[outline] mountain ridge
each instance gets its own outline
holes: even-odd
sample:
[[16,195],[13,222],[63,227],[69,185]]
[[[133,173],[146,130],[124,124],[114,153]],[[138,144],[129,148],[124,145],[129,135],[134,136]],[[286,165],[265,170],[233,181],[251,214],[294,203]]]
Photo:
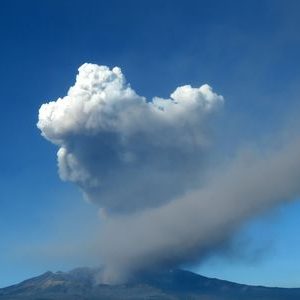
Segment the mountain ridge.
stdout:
[[144,299],[172,299],[227,300],[300,300],[300,288],[288,288],[257,286],[247,285],[214,278],[210,278],[187,271],[177,269],[173,270],[167,270],[141,274],[128,282],[123,284],[117,284],[113,285],[97,283],[97,276],[101,273],[101,269],[82,268],[78,268],[68,272],[55,272],[48,271],[41,275],[26,280],[14,285],[0,289],[0,300],[81,300]]

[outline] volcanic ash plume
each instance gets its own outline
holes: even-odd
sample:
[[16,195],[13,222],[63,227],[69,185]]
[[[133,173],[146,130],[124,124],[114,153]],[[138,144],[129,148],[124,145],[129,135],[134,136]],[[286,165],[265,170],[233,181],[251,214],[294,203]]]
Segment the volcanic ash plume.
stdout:
[[[274,150],[270,147],[249,156],[240,155],[222,164],[222,168],[212,170],[208,162],[211,152],[211,128],[216,114],[223,106],[223,97],[213,92],[211,87],[204,85],[199,88],[194,88],[188,85],[179,87],[166,99],[156,97],[149,101],[139,95],[127,84],[120,69],[84,63],[79,69],[75,85],[69,89],[67,96],[43,105],[40,109],[38,126],[44,137],[59,146],[58,155],[59,173],[62,179],[74,182],[80,187],[90,200],[108,212],[98,241],[99,255],[106,265],[105,280],[110,282],[127,278],[133,273],[159,267],[173,267],[197,259],[231,237],[244,222],[281,202],[294,199],[300,193],[300,140],[298,136],[287,140]],[[210,176],[203,176],[205,170]]]
[[107,67],[84,63],[79,69],[75,85],[70,88],[67,96],[40,106],[38,127],[44,137],[59,146],[58,157],[59,174],[62,179],[74,182],[79,185],[89,199],[108,211],[117,212],[137,210],[147,207],[153,207],[169,201],[175,196],[183,192],[196,182],[196,176],[204,162],[203,157],[210,143],[209,134],[210,129],[209,120],[212,116],[223,104],[223,98],[214,93],[208,85],[204,85],[199,88],[193,88],[188,85],[179,87],[171,94],[170,99],[153,98],[151,102],[138,95],[126,82],[121,70],[116,67],[111,70]]

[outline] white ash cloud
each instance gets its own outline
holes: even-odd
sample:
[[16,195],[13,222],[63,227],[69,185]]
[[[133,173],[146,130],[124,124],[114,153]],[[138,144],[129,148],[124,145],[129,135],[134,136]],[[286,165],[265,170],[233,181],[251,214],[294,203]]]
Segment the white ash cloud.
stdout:
[[93,64],[84,64],[79,69],[75,84],[69,90],[67,96],[42,105],[39,112],[38,126],[44,137],[59,146],[58,155],[59,174],[61,178],[78,184],[88,197],[105,209],[112,211],[129,211],[157,205],[168,201],[186,190],[195,183],[210,142],[210,121],[215,112],[223,105],[223,97],[213,92],[211,87],[206,85],[196,88],[187,85],[176,88],[169,99],[155,97],[149,101],[135,92],[126,81],[120,69],[116,67],[111,70],[107,67]]

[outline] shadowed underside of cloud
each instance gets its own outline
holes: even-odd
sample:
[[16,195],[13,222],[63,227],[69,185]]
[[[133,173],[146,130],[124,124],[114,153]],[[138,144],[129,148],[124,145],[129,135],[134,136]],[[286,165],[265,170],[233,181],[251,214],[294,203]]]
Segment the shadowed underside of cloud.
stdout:
[[[126,81],[120,69],[84,63],[79,69],[75,85],[70,88],[67,96],[43,105],[40,109],[38,126],[44,137],[59,146],[58,157],[59,173],[62,179],[74,182],[80,187],[91,201],[96,203],[108,212],[95,247],[106,266],[106,271],[102,281],[122,281],[133,273],[157,267],[171,267],[194,260],[232,236],[243,222],[281,202],[292,199],[299,195],[300,162],[299,158],[300,144],[298,136],[287,140],[275,150],[270,147],[261,152],[246,156],[238,155],[217,169],[206,163],[211,151],[211,127],[215,114],[223,107],[223,97],[218,95],[207,84],[195,89],[188,85],[179,87],[166,99],[155,97],[150,101],[136,94]],[[204,179],[204,170],[209,170],[210,177]]]

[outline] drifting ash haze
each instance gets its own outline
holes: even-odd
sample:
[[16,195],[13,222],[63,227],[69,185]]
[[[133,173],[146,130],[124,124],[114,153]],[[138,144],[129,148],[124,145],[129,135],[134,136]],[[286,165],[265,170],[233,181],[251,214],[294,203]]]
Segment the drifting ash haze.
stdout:
[[[231,237],[242,223],[277,204],[298,197],[300,190],[300,142],[299,138],[291,138],[275,150],[265,149],[259,154],[248,156],[239,155],[225,164],[218,170],[211,170],[206,162],[211,152],[211,125],[216,115],[222,108],[224,100],[207,85],[195,88],[188,85],[177,87],[168,100],[156,97],[149,101],[138,95],[126,82],[120,69],[84,63],[79,69],[75,85],[69,89],[68,96],[43,105],[40,109],[38,126],[44,137],[59,146],[58,155],[59,174],[62,179],[76,183],[90,200],[106,211],[106,217],[97,243],[99,250],[99,260],[105,263],[105,273],[102,280],[110,282],[124,280],[133,273],[161,267],[174,267],[197,259]],[[203,175],[209,172],[209,179]]]

